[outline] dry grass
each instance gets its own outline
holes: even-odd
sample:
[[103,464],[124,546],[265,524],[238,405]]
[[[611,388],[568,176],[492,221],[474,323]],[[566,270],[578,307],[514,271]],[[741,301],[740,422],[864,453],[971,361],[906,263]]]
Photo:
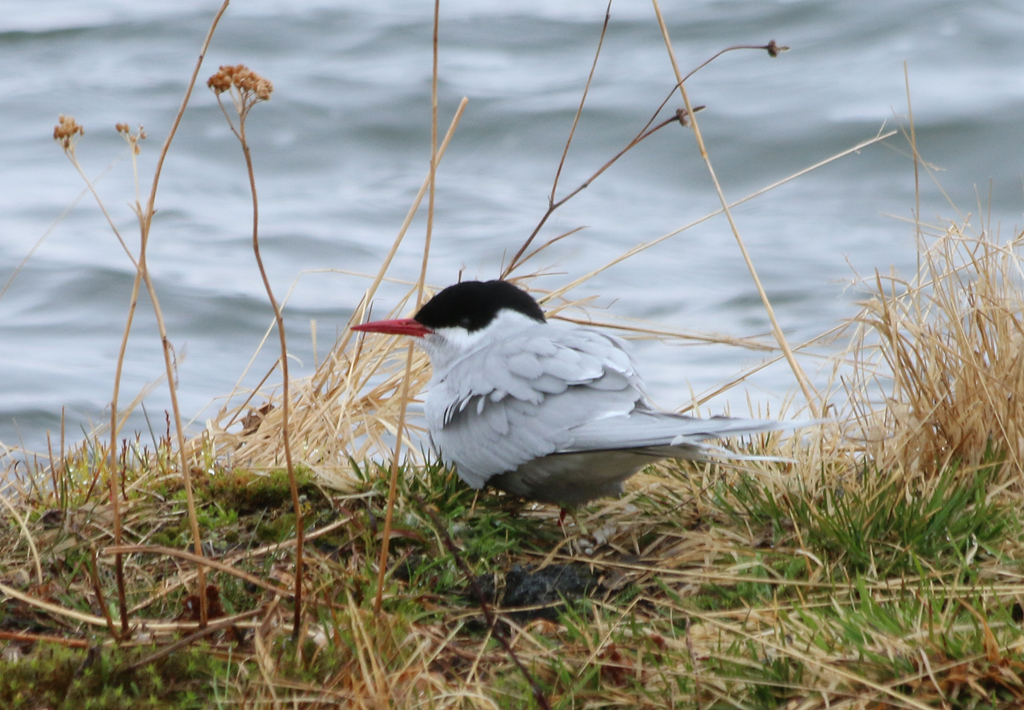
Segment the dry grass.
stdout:
[[1004,463],[999,481],[1020,492],[1024,435],[1024,281],[1020,258],[1022,234],[1001,245],[986,233],[973,237],[967,224],[950,223],[943,234],[921,249],[919,272],[910,279],[876,273],[861,311],[854,320],[857,326],[849,351],[852,373],[845,381],[853,421],[857,423],[869,454],[880,466],[932,477],[956,461],[971,468],[996,458]]
[[[310,468],[329,486],[344,491],[353,485],[351,461],[380,460],[393,448],[402,401],[400,396],[405,372],[405,350],[400,340],[379,338],[357,340],[347,327],[312,376],[295,382],[291,429],[298,461]],[[193,439],[192,446],[198,451],[210,445],[215,457],[227,460],[233,465],[263,470],[280,466],[281,408],[273,396],[260,395],[256,407],[248,397],[241,403],[224,409],[210,422],[201,438]],[[413,359],[410,390],[414,396],[423,389],[429,379],[429,363],[424,353],[418,352]],[[411,438],[418,429],[411,427],[404,432],[406,450],[417,454],[423,441]],[[406,306],[404,300],[392,314],[396,318]]]
[[[406,708],[631,707],[943,708],[1018,707],[1024,702],[1024,649],[1018,631],[1024,597],[1021,491],[1022,293],[1017,238],[1004,245],[955,223],[931,237],[914,278],[879,277],[864,281],[865,304],[849,323],[831,397],[809,392],[815,406],[829,405],[834,419],[788,441],[769,435],[747,443],[747,452],[791,457],[795,463],[665,464],[633,477],[623,498],[593,503],[560,528],[557,510],[467,489],[453,473],[422,457],[415,425],[399,431],[404,409],[429,380],[428,362],[421,352],[407,362],[405,343],[393,338],[354,338],[346,328],[313,376],[291,383],[287,426],[279,391],[268,385],[233,396],[202,433],[181,446],[172,424],[152,449],[130,440],[116,447],[96,436],[57,452],[35,477],[10,477],[0,533],[0,701],[55,707],[196,706]],[[764,351],[770,359],[787,358],[798,379],[801,346],[691,333],[693,340]],[[585,275],[542,297],[552,315],[586,321],[586,299],[569,301],[566,288],[585,282]],[[405,453],[391,510],[385,462],[400,435]],[[360,321],[428,185],[429,178],[355,318]],[[301,496],[293,500],[283,469],[282,436],[291,444]],[[116,559],[123,559],[129,633],[116,611]],[[296,519],[305,520],[304,569],[295,575]],[[292,625],[296,582],[306,598],[300,635]],[[205,602],[210,624],[201,629],[200,564],[211,584]],[[667,337],[659,328],[619,322],[631,335]],[[421,295],[415,285],[391,315],[407,314]],[[200,526],[205,558],[186,552]],[[385,547],[381,522],[391,511],[395,520]],[[458,118],[435,154],[440,161]]]

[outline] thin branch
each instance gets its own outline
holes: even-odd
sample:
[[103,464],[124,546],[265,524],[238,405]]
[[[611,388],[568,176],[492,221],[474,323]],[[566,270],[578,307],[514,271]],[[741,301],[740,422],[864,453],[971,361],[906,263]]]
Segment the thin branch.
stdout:
[[[677,121],[685,126],[687,114],[702,110],[705,106],[689,107],[677,110],[675,116],[660,123],[652,128],[652,125],[676,91],[682,89],[683,82],[724,54],[739,50],[754,50],[767,51],[772,58],[789,48],[777,45],[773,39],[766,45],[736,45],[725,48],[716,53],[689,72],[684,78],[677,75],[677,82],[655,111],[651,118],[625,148],[615,155],[582,184],[560,200],[555,201],[555,194],[557,183],[585,101],[609,20],[607,12],[601,36],[590,75],[565,148],[562,155],[548,202],[548,208],[537,225],[501,273],[501,278],[506,278],[526,260],[523,256],[553,212],[592,183],[598,177],[627,152],[648,137],[662,128]],[[531,254],[537,253],[553,242],[549,242]]]
[[293,597],[293,592],[266,581],[260,577],[248,573],[222,561],[204,557],[199,557],[185,550],[156,545],[122,545],[105,547],[104,554],[153,554],[179,558],[200,565],[204,565],[238,578],[248,583],[262,588],[278,596],[289,598]]
[[97,551],[95,544],[90,544],[90,558],[89,573],[94,592],[97,598],[97,603],[100,608],[107,625],[108,630],[113,638],[120,641],[126,637],[128,627],[122,623],[120,630],[116,629],[106,602],[103,593],[98,574]]
[[522,257],[552,214],[569,200],[586,188],[626,153],[642,141],[662,128],[673,123],[678,122],[685,126],[685,114],[681,111],[674,116],[639,134],[624,148],[609,160],[580,185],[558,201],[554,202],[549,202],[549,206],[539,222],[529,236],[516,253],[501,274],[502,279],[507,278],[513,270],[522,264]]
[[[117,493],[118,483],[124,484],[116,457],[117,438],[120,430],[118,420],[118,409],[120,389],[128,341],[133,323],[141,284],[141,271],[137,262],[129,252],[135,271],[128,312],[117,358],[111,404],[109,467],[110,497],[114,520],[114,541],[116,546],[122,544],[122,525],[120,509],[120,498]],[[129,626],[129,615],[127,603],[123,561],[121,555],[116,555],[115,560],[115,572],[121,628],[125,639]],[[125,125],[125,131],[120,131],[122,124],[118,124],[118,130],[127,139],[132,160],[133,174],[136,189],[135,212],[142,230],[141,207],[138,197],[138,141],[146,136],[140,127],[138,134],[132,134]]]
[[558,182],[571,144],[595,73],[597,64],[610,21],[610,11],[613,0],[609,0],[598,44],[591,67],[570,132],[565,145],[556,173],[549,198],[549,206],[554,203]]
[[[615,259],[561,287],[552,291],[539,299],[542,304],[551,301],[617,264],[700,224],[724,212],[721,207],[689,223],[648,242],[635,245]],[[884,133],[880,131],[876,136],[829,157],[728,204],[728,208],[733,208],[837,160],[895,135],[898,131],[893,130]]]

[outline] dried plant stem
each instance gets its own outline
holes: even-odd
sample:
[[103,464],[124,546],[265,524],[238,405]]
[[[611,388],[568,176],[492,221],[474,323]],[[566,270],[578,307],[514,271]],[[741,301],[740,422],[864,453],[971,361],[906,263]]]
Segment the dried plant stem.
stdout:
[[770,302],[732,216],[728,201],[725,197],[712,165],[687,93],[684,84],[684,79],[680,71],[658,0],[652,0],[657,19],[687,112],[691,119],[692,128],[698,148],[707,168],[727,219],[769,318],[773,333],[793,372],[808,404],[813,417],[819,417],[817,399],[809,380],[795,357],[782,331]]
[[919,273],[921,266],[921,253],[924,247],[922,240],[923,235],[921,226],[920,215],[919,153],[917,148],[915,127],[912,106],[909,79],[908,62],[904,61],[904,69],[905,87],[907,98],[909,133],[909,140],[912,152],[914,171],[915,201],[914,219],[915,223],[915,232],[918,260],[917,266]]
[[0,491],[0,501],[7,509],[11,516],[17,523],[27,543],[31,553],[35,567],[37,578],[40,585],[44,583],[45,579],[42,572],[40,556],[31,533],[28,528],[24,519],[18,512],[15,506],[8,499],[8,495],[4,492]]
[[679,79],[648,121],[628,145],[609,160],[583,183],[570,193],[556,202],[555,195],[559,178],[578,124],[594,73],[610,18],[611,1],[609,2],[602,31],[589,76],[557,169],[551,192],[548,201],[548,208],[537,225],[502,272],[501,278],[507,278],[514,269],[520,267],[530,258],[547,247],[573,232],[557,236],[526,256],[525,253],[553,212],[587,187],[626,153],[658,130],[677,121],[685,126],[687,113],[701,111],[704,106],[688,107],[684,110],[677,110],[674,116],[651,127],[656,119],[677,90],[681,89],[683,82],[724,54],[738,50],[753,49],[767,51],[773,56],[780,51],[784,51],[787,47],[778,47],[773,40],[767,45],[734,45],[721,50],[690,71],[685,77]]
[[[17,277],[33,256],[38,249],[54,230],[90,191],[88,186],[80,192],[65,208],[32,246],[10,274],[0,291],[0,300],[2,298]],[[115,160],[108,165],[97,177],[93,182],[96,182],[113,168],[119,162]]]
[[654,133],[668,125],[678,122],[685,124],[685,115],[680,111],[675,116],[641,132],[625,147],[603,165],[584,182],[561,199],[554,202],[550,201],[547,210],[533,231],[525,241],[502,272],[501,278],[507,278],[509,274],[526,260],[523,256],[552,214],[559,208],[587,187],[627,152]]
[[[124,352],[133,318],[137,300],[139,280],[139,264],[122,237],[93,184],[86,175],[77,157],[74,140],[65,143],[65,153],[76,170],[82,178],[136,271],[135,283],[115,375],[115,382],[111,405],[111,437],[108,456],[107,484],[113,519],[113,528],[115,544],[122,544],[122,519],[120,507],[120,498],[117,493],[120,483],[120,475],[116,453],[118,394],[123,362]],[[124,577],[123,558],[118,554],[115,558],[115,573],[122,633],[128,628],[128,616]],[[113,636],[119,640],[123,637],[114,632],[114,627],[111,621],[108,625]],[[134,146],[131,146],[130,151],[135,162]],[[109,618],[109,611],[104,606],[104,614]]]
[[[110,447],[110,495],[114,516],[114,544],[119,545],[123,543],[119,498],[116,492],[117,484],[120,474],[116,458],[117,440],[120,428],[117,420],[120,389],[126,350],[137,306],[142,277],[142,272],[134,258],[132,258],[135,271],[128,312],[118,353],[111,402]],[[129,616],[125,589],[123,560],[121,555],[115,555],[115,574],[117,586],[119,610],[122,632],[127,634]],[[131,156],[136,189],[135,211],[142,226],[141,209],[138,191],[138,173],[137,152],[135,142],[129,138],[129,149]]]
[[[558,182],[587,98],[597,65],[610,20],[610,11],[613,0],[609,0],[606,10],[604,21],[592,64],[571,129],[558,165],[549,198],[549,205],[554,204]],[[526,250],[522,249],[519,254]]]
[[[432,171],[426,176],[399,230],[398,234],[371,285],[367,291],[357,315],[359,319],[363,318],[366,310],[384,277],[417,211],[432,182]],[[465,108],[468,103],[468,99],[464,97],[457,108],[445,137],[438,150],[436,163],[439,164],[460,121]]]
[[85,173],[77,158],[75,151],[74,143],[73,142],[65,152],[74,167],[82,178],[108,223],[115,236],[125,252],[134,267],[138,268],[137,262],[121,235],[92,182]]
[[[650,241],[639,244],[598,268],[551,292],[539,300],[544,303],[567,293],[578,286],[617,264],[700,224],[724,212],[724,208],[719,208],[687,224]],[[878,134],[874,137],[816,163],[728,204],[728,208],[733,208],[841,158],[860,151],[865,148],[895,135],[898,132],[894,130]]]
[[280,364],[282,375],[282,438],[290,489],[296,521],[296,537],[293,639],[298,641],[302,628],[301,622],[303,566],[303,540],[304,530],[302,510],[292,456],[289,425],[290,401],[289,367],[285,327],[281,310],[276,300],[260,254],[258,235],[258,200],[250,149],[245,136],[245,114],[241,113],[238,136],[244,153],[250,185],[253,207],[253,231],[252,240],[254,254],[267,295],[273,309],[280,341]]
[[[201,533],[199,529],[182,421],[177,398],[177,390],[172,348],[154,285],[148,269],[147,250],[155,207],[155,201],[163,164],[189,101],[205,56],[217,26],[231,0],[225,0],[212,20],[181,104],[159,154],[151,188],[145,208],[138,215],[140,226],[140,250],[137,267],[137,272],[145,286],[151,300],[161,340],[168,386],[175,426],[181,472],[186,494],[188,512],[195,553],[199,557],[203,557]],[[198,595],[200,602],[200,624],[205,627],[208,615],[204,566],[200,564],[197,568],[198,578]],[[120,373],[123,350],[119,357],[118,369]]]
[[[290,423],[291,397],[287,341],[281,306],[275,296],[261,256],[258,233],[259,221],[258,196],[251,152],[246,135],[246,122],[250,111],[257,103],[269,99],[273,89],[272,83],[243,65],[223,66],[206,83],[215,93],[218,104],[232,132],[240,143],[245,160],[252,202],[252,248],[261,278],[274,314],[274,322],[279,335],[280,351],[278,361],[282,374],[281,434],[296,525],[296,547],[293,640],[301,648],[302,621],[302,599],[304,524],[291,447],[291,430]],[[230,94],[238,119],[237,129],[225,107],[221,97],[226,91]]]
[[[120,473],[116,457],[116,447],[119,428],[117,418],[120,387],[123,370],[124,359],[137,305],[141,282],[141,270],[136,268],[127,316],[117,359],[111,403],[110,443],[109,459],[110,495],[114,520],[114,545],[122,545],[122,532],[119,497],[116,490]],[[118,599],[122,630],[128,629],[127,601],[124,586],[124,569],[121,555],[115,555],[115,573],[118,590]]]
[[[410,342],[408,346],[406,365],[403,379],[400,409],[395,448],[390,473],[389,486],[379,563],[377,586],[374,607],[376,615],[381,613],[384,583],[387,570],[387,562],[397,486],[397,479],[400,468],[400,459],[402,436],[405,426],[415,345]],[[437,121],[438,105],[437,94],[438,72],[438,54],[439,0],[435,0],[433,31],[432,97],[431,104],[431,157],[428,181],[429,189],[427,222],[421,269],[417,283],[417,296],[416,305],[417,311],[422,304],[425,286],[425,280],[431,243],[436,187],[436,172],[438,160]]]
[[79,639],[67,638],[51,634],[42,634],[14,631],[4,631],[0,630],[0,639],[24,642],[42,642],[60,645],[69,648],[78,648],[85,649],[89,647],[91,641],[84,639]]
[[257,616],[264,611],[264,607],[240,613],[226,619],[219,619],[215,622],[201,628],[189,635],[173,643],[161,648],[152,654],[127,667],[125,671],[132,671],[152,665],[181,649],[186,648],[195,642],[218,631],[236,626],[240,621]]
[[123,638],[127,627],[122,626],[120,633],[116,629],[104,596],[100,582],[98,572],[97,552],[95,544],[90,544],[90,559],[89,572],[94,592],[96,595],[97,603],[100,608],[110,633],[115,639],[119,638]]
[[270,583],[257,576],[248,573],[222,561],[206,558],[200,558],[186,551],[157,545],[124,545],[119,547],[111,546],[104,549],[104,554],[153,554],[180,558],[198,564],[203,564],[262,588],[278,596],[291,597],[293,592]]

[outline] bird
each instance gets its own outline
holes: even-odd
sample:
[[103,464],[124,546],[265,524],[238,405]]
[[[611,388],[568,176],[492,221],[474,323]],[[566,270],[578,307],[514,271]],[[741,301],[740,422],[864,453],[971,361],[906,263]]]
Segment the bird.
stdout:
[[430,441],[445,465],[453,466],[460,479],[476,490],[489,485],[523,499],[559,505],[564,511],[598,498],[621,496],[624,482],[649,463],[666,459],[702,460],[728,452],[706,441],[785,429],[793,426],[779,421],[725,417],[700,418],[657,410],[650,402],[626,342],[597,328],[547,319],[538,302],[524,290],[505,280],[459,282],[438,292],[410,318],[369,322],[351,327],[354,331],[412,336],[427,353],[433,371],[423,403]]

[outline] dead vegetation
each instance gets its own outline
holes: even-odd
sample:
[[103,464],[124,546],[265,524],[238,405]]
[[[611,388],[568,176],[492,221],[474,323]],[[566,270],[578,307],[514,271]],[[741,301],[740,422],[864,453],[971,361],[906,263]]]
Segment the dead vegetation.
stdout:
[[[787,344],[776,326],[774,343],[699,334],[719,347],[749,347],[788,360],[812,410],[826,411],[828,422],[786,442],[773,435],[746,443],[749,452],[788,456],[793,462],[753,463],[743,468],[669,463],[635,476],[623,498],[596,502],[560,528],[557,510],[466,488],[453,473],[422,457],[415,419],[405,423],[405,408],[430,377],[425,356],[393,338],[356,338],[346,329],[311,378],[235,394],[203,431],[185,442],[175,415],[153,447],[121,439],[115,389],[111,431],[50,454],[31,476],[8,475],[0,532],[0,699],[13,707],[262,706],[383,708],[664,707],[911,708],[1019,707],[1024,701],[1020,500],[1023,289],[1018,236],[1004,243],[959,222],[920,237],[920,272],[907,279],[893,273],[862,279],[863,306],[847,325],[831,391],[811,392],[797,360],[804,346]],[[435,153],[424,186],[364,302],[370,303],[459,123],[457,114]],[[553,314],[570,318],[567,292],[587,279],[585,274],[541,298]],[[63,116],[55,137],[70,151],[83,131]],[[423,273],[393,314],[405,314],[424,298]],[[663,126],[684,122],[700,138],[690,106]],[[139,210],[143,253],[153,200]],[[398,439],[405,454],[390,472],[384,467]],[[125,247],[136,266],[145,284],[145,261]],[[642,336],[644,326],[618,324]]]
[[971,236],[971,225],[950,223],[941,235],[922,246],[920,272],[909,279],[877,273],[861,313],[854,319],[856,329],[849,352],[857,364],[848,383],[853,419],[860,425],[870,457],[885,469],[895,468],[932,477],[955,462],[975,468],[994,456],[1005,462],[999,482],[1019,489],[1024,440],[1024,274],[1021,270],[1020,235],[1001,245],[989,235]]

